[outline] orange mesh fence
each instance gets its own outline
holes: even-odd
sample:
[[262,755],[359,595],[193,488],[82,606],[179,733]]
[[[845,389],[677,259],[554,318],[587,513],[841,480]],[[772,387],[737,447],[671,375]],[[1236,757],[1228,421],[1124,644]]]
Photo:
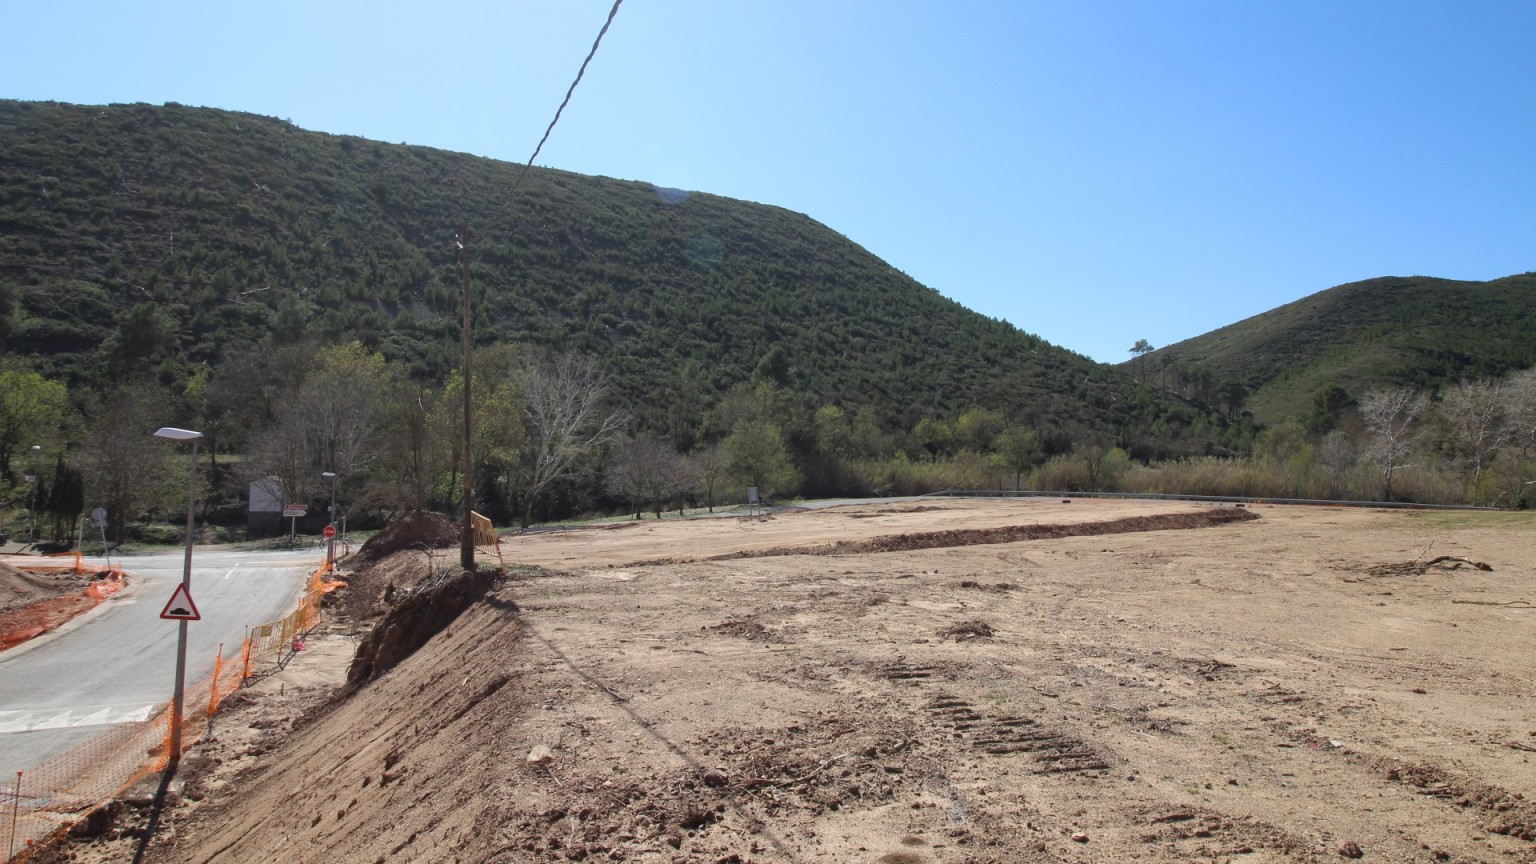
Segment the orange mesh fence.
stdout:
[[206,704],[205,714],[210,718],[216,715],[223,698],[233,693],[243,685],[246,678],[246,666],[250,650],[250,642],[247,637],[236,652],[226,659],[220,645],[220,653],[215,662],[215,669],[208,682],[210,692]]
[[50,835],[67,830],[101,801],[148,774],[163,768],[167,762],[166,732],[169,727],[167,710],[162,710],[147,721],[114,726],[88,740],[13,777],[0,779],[0,841],[5,842],[8,856],[22,861]]
[[114,568],[108,571],[104,577],[91,582],[85,592],[98,602],[114,595],[127,586],[122,571]]
[[[146,721],[116,725],[67,751],[13,776],[0,779],[0,840],[8,861],[23,862],[86,816],[95,805],[150,774],[164,769],[170,760],[171,711],[168,703]],[[294,611],[282,619],[251,628],[239,648],[226,656],[221,644],[212,674],[184,691],[182,727],[183,750],[200,739],[208,731],[222,701],[241,687],[260,662],[274,657],[280,662],[294,646],[295,639],[321,623],[321,597],[342,583],[323,581],[328,568],[323,565],[311,576],[307,590]]]

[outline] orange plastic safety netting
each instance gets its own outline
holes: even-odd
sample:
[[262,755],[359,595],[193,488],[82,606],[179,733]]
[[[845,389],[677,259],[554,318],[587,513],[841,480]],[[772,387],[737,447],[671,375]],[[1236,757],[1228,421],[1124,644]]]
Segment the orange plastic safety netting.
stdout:
[[[0,839],[9,861],[23,862],[86,816],[98,804],[145,777],[166,767],[170,760],[171,706],[167,703],[145,721],[115,725],[71,749],[8,778],[0,778]],[[324,580],[330,569],[323,566],[312,574],[306,591],[293,612],[281,619],[250,628],[247,637],[231,652],[221,644],[212,674],[185,690],[181,722],[183,751],[208,733],[221,702],[252,677],[284,662],[298,646],[298,639],[321,622],[321,597],[342,583]]]

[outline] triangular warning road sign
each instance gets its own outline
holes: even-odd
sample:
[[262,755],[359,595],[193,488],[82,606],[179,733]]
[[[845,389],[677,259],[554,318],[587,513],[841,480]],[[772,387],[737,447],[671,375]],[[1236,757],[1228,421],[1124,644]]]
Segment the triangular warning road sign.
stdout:
[[185,584],[180,584],[176,589],[169,601],[160,614],[161,619],[178,620],[200,620],[200,615],[189,593]]

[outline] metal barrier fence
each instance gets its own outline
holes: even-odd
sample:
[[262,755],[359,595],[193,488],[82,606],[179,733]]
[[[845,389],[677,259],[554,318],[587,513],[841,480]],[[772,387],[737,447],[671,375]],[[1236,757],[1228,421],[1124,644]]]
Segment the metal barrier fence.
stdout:
[[294,612],[282,619],[257,626],[250,630],[246,642],[248,649],[246,657],[245,677],[250,678],[256,673],[252,671],[253,664],[273,657],[281,664],[285,652],[290,652],[295,638],[312,629],[319,623],[321,616],[321,600],[326,590],[308,590]]
[[[84,819],[94,807],[147,776],[165,769],[170,762],[171,714],[168,704],[158,707],[149,720],[116,725],[65,752],[7,778],[0,778],[0,843],[5,843],[6,861],[20,864]],[[223,699],[264,671],[260,666],[270,659],[278,669],[294,649],[295,639],[321,623],[321,597],[344,583],[324,580],[331,570],[324,565],[312,572],[304,594],[293,612],[279,620],[251,627],[238,650],[226,657],[221,644],[212,674],[186,691],[184,699],[183,749],[200,740],[209,729]]]

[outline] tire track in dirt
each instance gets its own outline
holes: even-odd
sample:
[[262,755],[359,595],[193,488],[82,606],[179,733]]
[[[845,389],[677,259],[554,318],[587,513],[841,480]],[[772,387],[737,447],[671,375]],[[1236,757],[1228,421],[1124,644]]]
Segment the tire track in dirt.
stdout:
[[[926,734],[941,749],[948,743],[983,760],[965,774],[972,778],[1013,775],[1019,760],[1025,760],[1024,772],[1048,786],[1038,788],[1025,812],[989,811],[1000,802],[989,799],[968,799],[956,788],[946,787],[940,794],[951,796],[951,810],[978,824],[974,840],[989,836],[981,824],[999,821],[1011,825],[1002,836],[1015,835],[1011,855],[1031,854],[1038,857],[1005,860],[1068,860],[1086,833],[1068,835],[1041,828],[1070,821],[1087,801],[1142,799],[1145,795],[1112,782],[1123,769],[1137,773],[1126,758],[1045,720],[1043,711],[1008,712],[960,695],[975,668],[958,662],[918,662],[901,659],[864,666],[864,672],[895,687],[941,732]],[[1128,810],[1134,823],[1099,827],[1094,833],[1096,855],[1115,855],[1109,849],[1143,847],[1152,860],[1221,860],[1226,856],[1257,855],[1254,861],[1322,861],[1315,842],[1248,815],[1235,815],[1204,808],[1141,800]],[[944,761],[955,764],[960,753],[951,752]]]
[[[1208,681],[1234,689],[1256,705],[1272,713],[1260,718],[1281,747],[1304,747],[1319,754],[1337,756],[1342,766],[1374,783],[1389,787],[1400,784],[1414,789],[1419,794],[1447,805],[1451,818],[1469,818],[1485,831],[1527,843],[1521,850],[1505,849],[1506,860],[1536,863],[1536,806],[1523,795],[1425,761],[1416,761],[1397,755],[1368,753],[1319,733],[1306,719],[1331,707],[1337,710],[1340,700],[1295,689],[1267,680],[1258,688],[1240,680],[1244,670],[1234,664],[1199,660],[1196,669]],[[1419,844],[1434,861],[1475,861],[1482,860],[1441,850],[1422,840]]]
[[[1082,740],[1046,726],[1035,718],[1017,714],[984,714],[970,701],[947,692],[931,694],[920,706],[933,721],[948,727],[953,737],[967,742],[973,751],[992,756],[1029,755],[1037,765],[1031,771],[1038,774],[1105,771],[1110,768],[1104,756]],[[893,682],[909,682],[914,685],[928,684],[938,670],[935,666],[895,661],[874,670],[875,676]]]

